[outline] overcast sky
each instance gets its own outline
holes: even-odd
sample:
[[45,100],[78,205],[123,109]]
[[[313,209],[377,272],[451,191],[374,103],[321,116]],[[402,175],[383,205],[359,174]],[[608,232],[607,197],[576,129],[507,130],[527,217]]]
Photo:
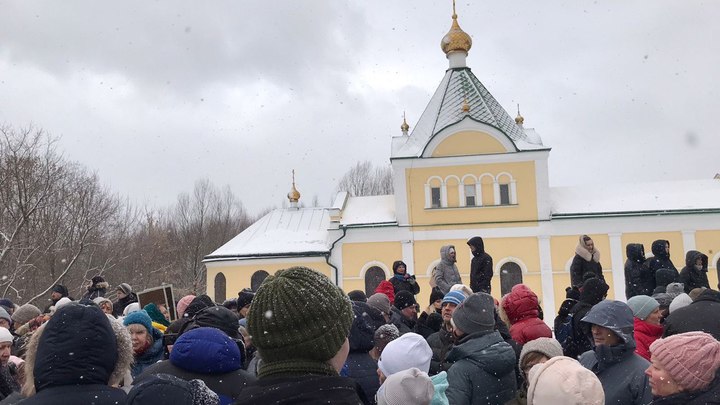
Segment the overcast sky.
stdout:
[[[306,205],[317,195],[321,204],[329,204],[337,181],[357,160],[388,165],[391,136],[399,135],[404,110],[412,127],[445,73],[448,63],[438,44],[451,25],[451,1],[404,0],[324,1],[142,1],[112,2],[88,1],[0,1],[0,122],[18,127],[34,124],[61,138],[59,148],[70,158],[97,172],[105,184],[138,204],[161,206],[174,202],[179,192],[191,190],[195,180],[206,177],[217,185],[229,184],[251,213],[282,204],[290,187],[292,168]],[[467,65],[513,117],[519,102],[526,126],[535,128],[551,148],[550,185],[709,178],[719,171],[720,136],[713,130],[720,105],[720,23],[720,1],[506,1],[458,2],[459,25],[474,38]]]

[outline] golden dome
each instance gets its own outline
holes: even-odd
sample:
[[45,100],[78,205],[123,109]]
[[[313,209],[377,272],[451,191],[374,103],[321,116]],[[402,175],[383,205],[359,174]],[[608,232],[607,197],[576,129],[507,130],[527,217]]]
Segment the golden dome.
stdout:
[[470,36],[461,29],[457,21],[457,15],[453,12],[452,18],[453,20],[451,28],[447,34],[441,39],[441,48],[446,55],[452,52],[461,51],[468,53],[472,45],[472,40]]
[[520,114],[519,105],[518,103],[518,111],[517,115],[515,119],[516,124],[522,126],[524,123],[524,117]]
[[297,203],[299,200],[301,196],[300,192],[296,189],[295,185],[294,174],[294,169],[292,172],[293,179],[292,183],[292,187],[290,191],[287,195],[288,198],[290,203]]
[[406,121],[406,118],[404,113],[403,118],[403,122],[400,127],[402,132],[406,132],[408,131],[410,127]]

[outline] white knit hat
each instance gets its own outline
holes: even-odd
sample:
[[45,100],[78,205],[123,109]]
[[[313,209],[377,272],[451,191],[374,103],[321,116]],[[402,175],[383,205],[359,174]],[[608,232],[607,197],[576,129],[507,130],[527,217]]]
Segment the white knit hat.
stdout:
[[72,301],[70,298],[66,297],[62,297],[61,299],[57,301],[58,302],[54,305],[55,311],[56,311],[62,307],[63,306],[72,303]]
[[529,379],[527,399],[527,405],[544,405],[548,404],[559,405],[605,405],[604,391],[601,383],[595,374],[581,365],[577,360],[567,357],[559,356],[552,358],[546,362],[533,366],[529,373]]
[[432,350],[427,342],[421,335],[411,332],[403,335],[387,344],[382,353],[378,363],[378,367],[387,378],[398,372],[412,368],[417,368],[425,373],[429,372],[430,363],[432,358]]
[[669,307],[669,312],[671,313],[678,309],[686,306],[692,303],[693,302],[691,297],[687,294],[683,293],[674,298]]
[[12,343],[13,341],[13,337],[9,330],[7,328],[1,327],[0,328],[0,343],[6,343],[8,342]]
[[406,370],[398,372],[389,377],[379,389],[376,396],[378,405],[404,405],[408,404],[421,405],[430,405],[435,390],[432,381],[427,374],[416,368],[411,368]]

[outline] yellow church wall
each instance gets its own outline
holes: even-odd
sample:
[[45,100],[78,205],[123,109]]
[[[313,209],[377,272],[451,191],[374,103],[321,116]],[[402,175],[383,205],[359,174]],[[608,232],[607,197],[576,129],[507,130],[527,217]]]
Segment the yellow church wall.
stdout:
[[286,261],[279,263],[268,262],[264,263],[243,264],[241,261],[228,264],[224,263],[207,264],[207,294],[214,299],[215,285],[215,278],[218,273],[222,272],[226,280],[226,299],[235,298],[240,290],[251,287],[251,278],[254,273],[259,270],[264,270],[270,274],[274,274],[279,270],[295,266],[302,266],[311,268],[324,274],[332,279],[334,275],[334,270],[325,263],[324,258],[319,258],[316,260],[301,260],[294,262],[290,261]]
[[[408,186],[408,206],[409,220],[411,224],[490,223],[521,221],[537,221],[537,203],[535,169],[534,161],[494,164],[465,165],[442,167],[432,167],[407,169],[405,173]],[[438,208],[425,208],[425,185],[430,177],[437,176],[447,180],[450,175],[461,179],[468,174],[479,176],[486,173],[496,176],[503,172],[509,173],[516,182],[517,205],[507,205],[501,206],[487,205],[479,207],[459,207],[457,181],[452,179],[447,193],[448,207]],[[492,195],[492,186],[482,187],[484,203],[493,202]],[[486,176],[482,181],[486,181],[490,178]]]
[[380,262],[386,267],[390,275],[392,275],[392,263],[396,260],[402,260],[402,248],[400,242],[378,242],[356,243],[346,243],[342,245],[343,258],[342,269],[343,269],[344,281],[348,282],[355,277],[361,278],[363,288],[357,288],[364,291],[364,281],[362,271],[364,266],[371,262]]
[[483,132],[477,131],[463,131],[452,135],[441,142],[432,153],[432,157],[452,156],[475,155],[502,153],[508,152],[504,146],[493,136]]

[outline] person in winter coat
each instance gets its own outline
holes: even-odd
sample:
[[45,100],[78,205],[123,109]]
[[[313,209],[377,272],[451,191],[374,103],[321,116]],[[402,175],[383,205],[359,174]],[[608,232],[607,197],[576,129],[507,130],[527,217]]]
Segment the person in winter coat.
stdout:
[[692,289],[701,287],[710,288],[707,274],[708,272],[708,256],[696,250],[691,250],[686,253],[685,266],[680,272],[679,281],[684,284],[685,293],[689,293]]
[[393,286],[395,296],[401,291],[408,291],[414,295],[420,293],[420,287],[416,280],[414,275],[410,275],[407,271],[407,265],[403,261],[399,260],[394,262],[392,266],[393,270],[393,277],[389,280]]
[[368,309],[366,319],[376,331],[381,326],[388,323],[391,315],[391,304],[387,295],[380,293],[375,293],[369,297],[366,304],[369,310]]
[[235,403],[244,405],[263,404],[289,404],[306,403],[359,404],[361,400],[353,380],[339,375],[349,352],[348,337],[354,317],[351,302],[344,292],[320,272],[304,267],[292,267],[268,276],[258,290],[248,313],[248,330],[262,360],[259,365],[258,381],[245,389],[236,399]]
[[370,403],[374,403],[375,395],[380,385],[377,374],[377,364],[369,354],[374,346],[373,338],[375,330],[372,325],[364,315],[369,308],[365,303],[357,302],[352,302],[354,317],[349,336],[348,336],[350,347],[349,353],[346,362],[346,373],[340,374],[351,378],[359,384]]
[[495,331],[496,322],[494,301],[491,295],[476,292],[464,300],[462,304],[455,309],[452,319],[456,343],[448,355],[448,361],[454,362],[447,373],[449,386],[446,392],[450,404],[504,404],[514,398],[516,393],[516,379],[515,368],[517,361],[513,348],[505,342],[499,332]]
[[456,284],[462,284],[460,273],[456,265],[456,251],[454,245],[441,246],[440,253],[440,262],[435,267],[432,272],[432,281],[431,286],[439,288],[443,294],[447,294],[452,286]]
[[581,355],[579,360],[582,365],[597,375],[602,384],[605,394],[605,400],[607,404],[623,404],[632,405],[649,404],[652,399],[648,378],[644,373],[649,365],[648,361],[635,354],[636,345],[633,336],[633,313],[629,306],[621,301],[605,300],[594,306],[582,320],[591,326],[591,336],[593,341],[594,349]]
[[230,404],[235,397],[239,395],[248,384],[254,382],[255,378],[241,368],[243,355],[237,341],[230,338],[226,333],[214,327],[199,327],[185,332],[175,341],[169,359],[151,365],[145,369],[137,381],[142,381],[148,376],[158,374],[169,374],[187,381],[195,379],[201,380],[213,391],[218,394],[221,405]]
[[395,298],[395,302],[391,309],[390,323],[394,324],[398,329],[402,335],[406,333],[415,331],[415,329],[417,322],[417,303],[412,293],[405,291],[401,291]]
[[654,278],[650,279],[650,274],[643,265],[646,259],[643,244],[631,243],[626,246],[626,255],[627,259],[624,266],[625,282],[625,293],[627,299],[637,295],[650,295],[654,288]]
[[134,378],[141,374],[144,369],[153,364],[163,359],[164,351],[162,332],[152,326],[152,321],[149,315],[143,310],[128,314],[123,320],[123,323],[127,328],[131,335],[132,339],[132,345],[135,361],[131,370],[132,377]]
[[638,295],[628,300],[627,304],[632,310],[634,317],[634,338],[637,346],[636,353],[650,362],[650,345],[663,335],[663,327],[661,324],[661,316],[660,305],[654,298],[643,295]]
[[679,273],[670,258],[670,242],[667,240],[655,240],[652,244],[651,250],[654,256],[647,258],[644,265],[649,273],[649,275],[654,277],[656,272],[660,269],[671,269],[675,275],[675,282],[679,277]]
[[[571,287],[566,287],[566,298],[561,304],[557,314],[554,320],[554,326],[553,330],[557,333],[561,330],[563,324],[567,323],[571,320],[570,316],[570,312],[575,305],[578,301],[580,297],[580,293],[579,289]],[[556,335],[558,341],[562,340],[561,337]]]
[[132,353],[128,345],[120,345],[110,320],[98,307],[71,303],[57,310],[51,319],[34,333],[28,344],[25,365],[25,383],[22,389],[23,395],[27,398],[18,403],[25,405],[42,404],[124,404],[127,396],[123,390],[111,386],[119,383],[129,368],[132,361]]
[[11,354],[11,350],[13,341],[13,337],[9,330],[3,327],[0,327],[0,400],[10,396],[13,392],[17,392],[20,390],[20,386],[16,376],[11,373],[9,362]]
[[677,282],[679,277],[677,271],[670,269],[660,268],[655,271],[655,284],[656,286],[651,295],[666,293],[668,284],[669,285]]
[[470,282],[470,287],[474,293],[479,292],[491,293],[491,281],[493,274],[493,260],[491,256],[485,252],[484,243],[483,238],[476,236],[467,241],[467,245],[470,247],[473,257],[471,261]]
[[87,290],[81,299],[85,300],[92,300],[99,297],[104,297],[109,286],[109,285],[101,275],[95,275],[91,280],[91,284],[87,288]]
[[560,405],[598,405],[611,404],[611,402],[606,402],[603,387],[596,375],[583,367],[576,359],[560,356],[551,358],[547,361],[532,368],[529,372],[529,383],[527,405],[543,405],[547,404]]
[[652,362],[645,373],[648,375],[654,399],[652,404],[662,405],[667,404],[700,405],[720,403],[720,342],[710,335],[702,332],[688,332],[655,341],[651,346]]
[[604,281],[604,276],[602,273],[602,266],[600,262],[600,252],[595,248],[593,240],[587,235],[581,235],[575,250],[575,255],[571,264],[570,270],[571,278],[571,285],[574,287],[580,287],[590,274]]
[[677,334],[694,331],[701,331],[713,335],[716,339],[720,340],[720,292],[709,289],[705,289],[700,294],[692,303],[671,313],[665,320],[665,328],[663,336],[665,337]]
[[556,339],[541,337],[527,343],[523,347],[519,357],[518,364],[522,377],[522,382],[514,399],[505,405],[527,405],[527,396],[529,384],[529,372],[535,365],[544,363],[552,358],[564,355],[563,354],[562,348]]
[[447,356],[453,346],[454,338],[451,321],[453,312],[465,299],[465,295],[458,291],[451,291],[442,299],[442,313],[443,325],[439,331],[430,335],[427,339],[427,341],[432,350],[433,354],[429,371],[429,375],[433,376],[443,371],[448,371],[452,363],[447,362]]
[[577,358],[581,354],[592,349],[592,343],[588,336],[590,335],[590,327],[586,324],[581,322],[583,317],[590,311],[592,307],[605,299],[609,288],[605,282],[596,278],[590,278],[583,284],[580,294],[580,299],[570,312],[572,316],[572,332],[567,345],[563,346],[565,356],[573,358]]
[[117,300],[113,304],[113,314],[116,318],[122,316],[125,309],[129,304],[133,303],[138,302],[137,294],[133,292],[132,288],[129,284],[125,283],[121,283],[117,288],[116,295]]
[[543,321],[538,318],[539,313],[538,311],[539,305],[537,295],[524,284],[517,284],[512,288],[510,293],[503,298],[502,303],[503,308],[511,324],[510,331],[511,336],[514,341],[521,345],[540,337],[552,338],[552,332],[548,326]]
[[51,292],[51,303],[44,308],[43,313],[50,313],[51,307],[55,305],[61,298],[69,296],[69,292],[66,286],[59,284],[57,284],[52,287]]
[[153,327],[154,327],[164,333],[167,328],[170,324],[170,322],[166,316],[162,312],[159,305],[153,303],[149,303],[142,309],[151,317]]
[[133,387],[128,394],[126,405],[156,405],[161,404],[184,405],[215,405],[219,404],[219,400],[218,395],[207,387],[203,381],[197,379],[188,381],[169,374],[158,374],[154,375],[150,375],[138,382]]

